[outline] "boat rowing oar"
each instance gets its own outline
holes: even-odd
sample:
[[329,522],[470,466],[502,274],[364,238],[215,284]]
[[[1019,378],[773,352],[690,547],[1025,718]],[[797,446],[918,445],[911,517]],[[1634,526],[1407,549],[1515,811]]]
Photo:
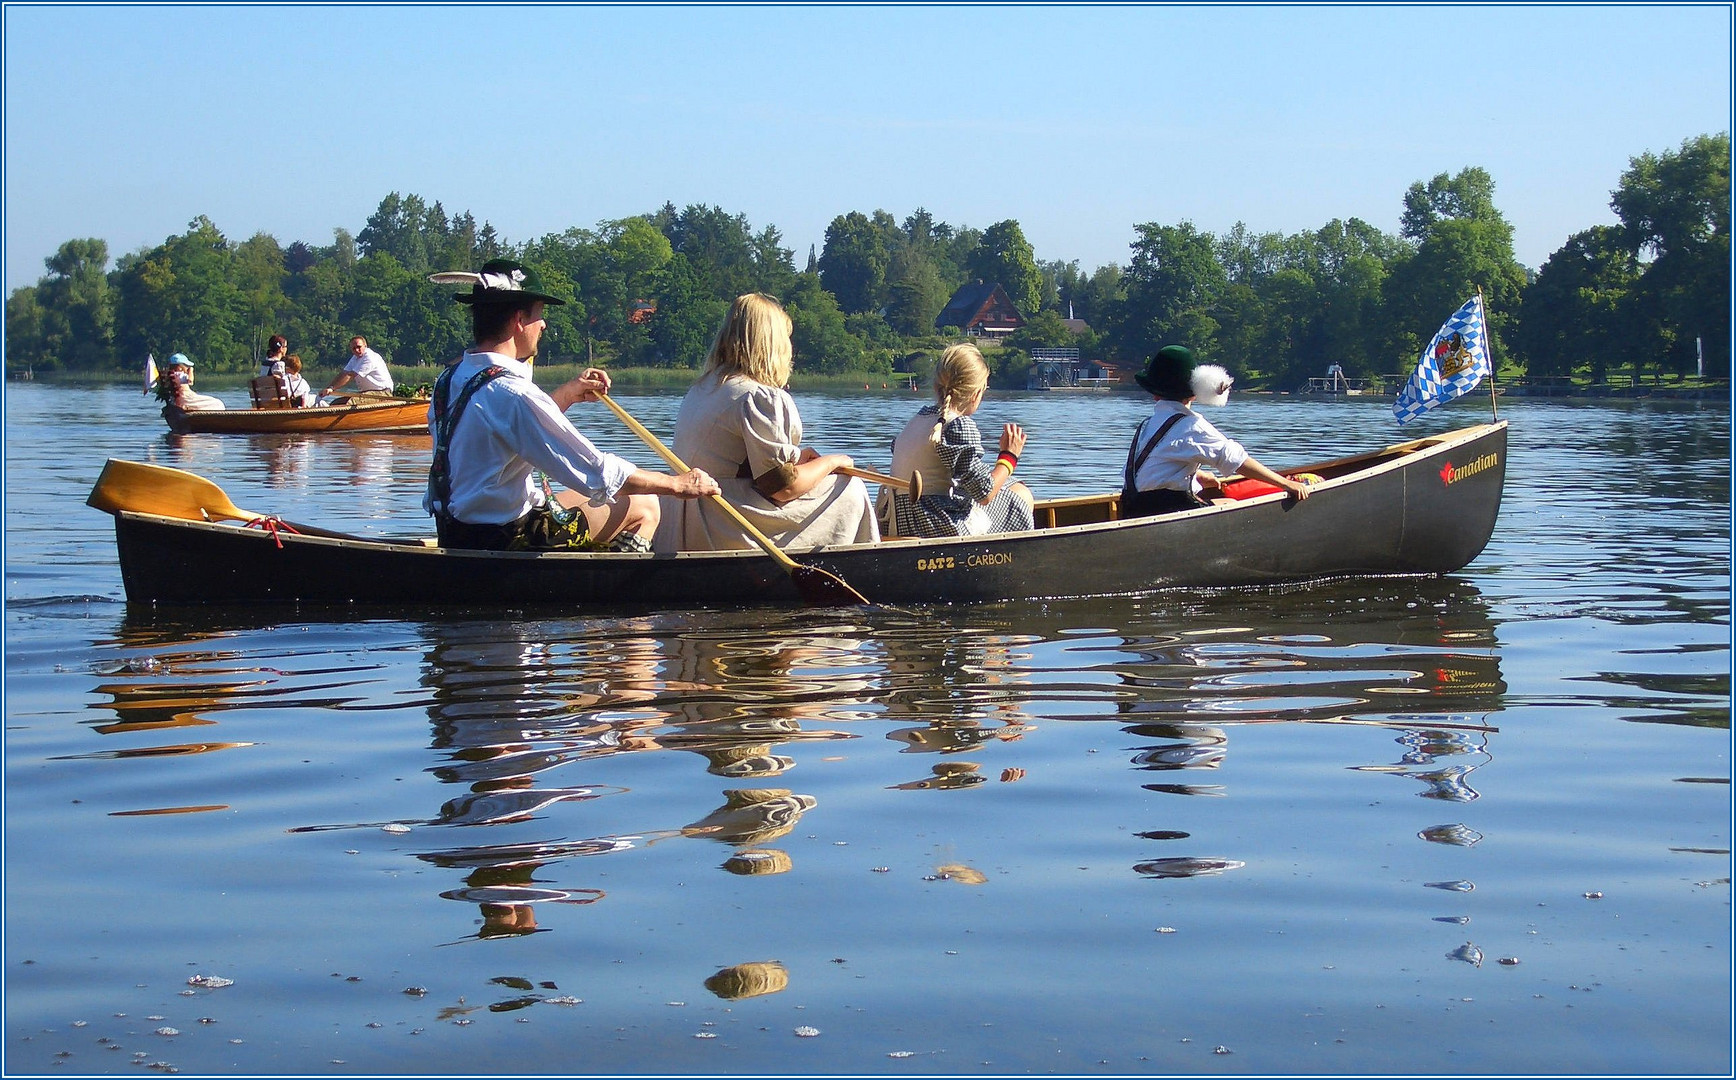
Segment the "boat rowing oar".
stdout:
[[[853,604],[870,604],[869,600],[836,575],[817,567],[797,563],[742,515],[740,511],[719,493],[710,496],[758,546],[789,574],[805,602],[817,606],[839,606]],[[598,396],[628,427],[673,469],[682,474],[691,470],[679,457],[605,392]]]
[[[178,469],[118,459],[109,459],[87,499],[88,505],[110,513],[125,511],[196,521],[233,520],[248,522],[274,519],[273,515],[260,514],[237,507],[217,484],[198,475]],[[356,540],[365,538],[285,521],[276,517],[278,522],[302,534],[335,539]]]
[[922,486],[920,474],[915,472],[907,479],[856,467],[842,467],[834,471],[847,475],[857,477],[902,490],[907,490],[910,498],[914,500],[921,498]]

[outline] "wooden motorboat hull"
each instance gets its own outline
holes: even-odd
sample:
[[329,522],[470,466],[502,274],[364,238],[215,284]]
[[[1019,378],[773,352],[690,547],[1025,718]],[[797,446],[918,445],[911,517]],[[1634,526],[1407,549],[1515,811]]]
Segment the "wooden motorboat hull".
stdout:
[[[1299,469],[1325,477],[1304,502],[1273,494],[1155,518],[1101,521],[1112,495],[1039,502],[1037,530],[983,537],[897,540],[792,553],[798,561],[835,573],[874,603],[968,602],[1129,594],[1170,588],[1272,586],[1352,576],[1445,574],[1461,569],[1483,552],[1499,514],[1507,453],[1507,423],[1485,424]],[[797,604],[802,599],[787,573],[760,551],[651,554],[474,552],[441,549],[422,539],[393,540],[306,535],[122,511],[116,514],[117,547],[128,602],[166,604],[370,604],[419,606],[529,604],[655,608],[698,605]]]

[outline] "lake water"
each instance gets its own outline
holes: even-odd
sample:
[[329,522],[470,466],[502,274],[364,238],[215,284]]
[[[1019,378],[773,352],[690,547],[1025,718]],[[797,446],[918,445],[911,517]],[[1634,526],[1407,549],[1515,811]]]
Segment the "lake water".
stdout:
[[[1489,549],[1460,574],[1257,592],[1173,593],[1106,601],[864,610],[345,612],[136,610],[124,604],[109,518],[82,503],[108,456],[175,465],[211,477],[239,504],[353,532],[420,530],[425,439],[171,436],[137,390],[5,387],[5,1073],[14,1074],[730,1074],[1729,1074],[1731,1070],[1730,411],[1724,404],[1514,401],[1506,503]],[[1043,496],[1110,490],[1143,405],[1137,394],[999,394],[979,414],[985,433],[1014,418],[1033,434],[1018,472]],[[1211,415],[1269,465],[1296,465],[1484,420],[1488,399],[1460,401],[1398,431],[1385,403],[1248,396]],[[799,394],[810,442],[882,468],[916,393]],[[600,406],[571,413],[605,448],[655,462]],[[679,396],[622,394],[620,402],[667,439]]]

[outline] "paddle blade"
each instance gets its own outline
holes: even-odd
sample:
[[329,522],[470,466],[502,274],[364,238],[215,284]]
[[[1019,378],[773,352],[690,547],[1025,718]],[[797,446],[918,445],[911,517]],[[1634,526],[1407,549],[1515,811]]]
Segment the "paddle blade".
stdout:
[[790,571],[791,579],[807,605],[823,607],[869,605],[870,601],[838,576],[817,567],[797,564]]
[[252,520],[260,516],[237,508],[217,484],[195,474],[172,468],[110,458],[87,499],[88,505],[110,513],[128,511],[199,521],[223,519]]

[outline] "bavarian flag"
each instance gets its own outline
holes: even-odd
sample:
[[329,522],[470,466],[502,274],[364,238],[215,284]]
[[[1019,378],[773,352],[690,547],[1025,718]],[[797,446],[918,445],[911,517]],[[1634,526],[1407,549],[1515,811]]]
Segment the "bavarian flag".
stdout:
[[1393,410],[1398,423],[1406,423],[1429,409],[1454,399],[1474,388],[1491,369],[1481,294],[1469,300],[1447,320],[1423,352],[1415,371],[1396,399]]

